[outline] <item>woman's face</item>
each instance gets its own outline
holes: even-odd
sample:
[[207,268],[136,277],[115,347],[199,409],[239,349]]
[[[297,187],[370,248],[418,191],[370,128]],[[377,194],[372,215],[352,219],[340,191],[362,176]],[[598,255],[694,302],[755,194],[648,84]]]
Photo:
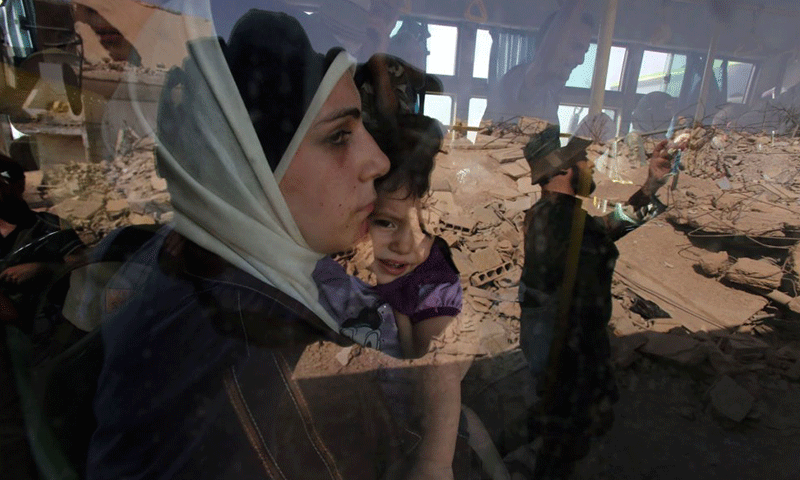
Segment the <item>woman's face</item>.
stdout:
[[316,252],[327,254],[348,250],[368,231],[368,217],[374,208],[376,197],[373,180],[389,171],[389,162],[362,123],[360,97],[352,78],[346,74],[341,78],[324,104],[298,149],[279,185],[291,213],[308,245]]

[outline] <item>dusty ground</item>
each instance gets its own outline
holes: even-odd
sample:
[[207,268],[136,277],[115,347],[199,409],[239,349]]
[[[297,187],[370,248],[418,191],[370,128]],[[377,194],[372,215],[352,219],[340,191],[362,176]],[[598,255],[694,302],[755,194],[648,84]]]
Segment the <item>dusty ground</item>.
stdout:
[[[725,252],[733,258],[748,258],[780,266],[783,274],[780,291],[797,296],[797,262],[787,250],[800,238],[800,144],[798,140],[702,129],[693,132],[683,171],[674,190],[662,190],[662,199],[671,208],[661,217],[622,240],[614,294],[617,298],[612,324],[621,394],[613,429],[597,443],[575,473],[575,479],[799,479],[800,472],[800,322],[796,316],[757,293],[700,275],[694,266],[705,253]],[[521,149],[526,137],[518,131],[503,138],[480,135],[475,145],[462,138],[451,139],[438,159],[432,182],[431,210],[439,233],[451,244],[465,289],[464,314],[437,345],[441,355],[474,354],[475,360],[463,383],[463,401],[479,414],[503,453],[513,449],[525,439],[524,415],[533,398],[525,363],[517,346],[519,328],[516,292],[522,261],[521,216],[539,196],[538,187],[531,186]],[[123,130],[116,141],[115,158],[98,165],[68,164],[29,176],[28,201],[40,208],[49,208],[72,221],[88,244],[114,228],[131,224],[167,223],[172,217],[165,182],[154,174],[152,140]],[[173,14],[128,0],[130,16],[119,16],[101,0],[79,0],[86,13],[100,12],[109,24],[93,24],[89,15],[76,26],[86,39],[92,72],[121,68],[116,57],[127,58],[135,48],[144,69],[164,70],[180,63],[185,53],[182,38],[171,51],[153,47],[168,33],[182,32],[183,23]],[[596,145],[592,150],[598,165],[598,191],[583,204],[592,214],[602,214],[634,192],[647,171],[621,142],[618,150]],[[296,371],[297,376],[330,375],[409,366],[409,362],[394,360],[361,349],[322,344],[309,347]],[[630,311],[630,291],[656,303],[672,318],[645,318]],[[351,273],[363,275],[369,252],[350,255]],[[107,26],[129,41],[119,53]],[[729,389],[714,398],[709,393],[725,381]],[[644,139],[642,150],[651,152],[654,142]]]
[[[616,356],[622,397],[615,409],[617,419],[612,431],[598,443],[576,472],[575,479],[736,478],[800,479],[800,344],[800,322],[795,315],[756,292],[698,272],[696,265],[707,253],[726,254],[731,262],[744,257],[779,269],[780,291],[796,297],[800,254],[789,252],[800,237],[800,141],[701,129],[694,131],[686,166],[674,190],[661,190],[667,213],[618,242],[621,254],[615,277],[613,335],[620,338]],[[519,331],[517,289],[523,259],[521,222],[525,211],[539,198],[538,188],[530,185],[528,168],[520,153],[527,133],[518,131],[503,137],[480,135],[476,143],[451,137],[432,177],[431,217],[436,232],[450,243],[466,291],[462,317],[436,345],[440,356],[471,355],[476,359],[463,384],[463,401],[479,414],[504,454],[524,442],[524,415],[533,398],[525,363],[517,347]],[[167,223],[172,217],[166,185],[154,172],[153,140],[122,130],[115,145],[116,158],[94,165],[67,163],[29,177],[28,201],[71,220],[87,243],[95,242],[111,229],[130,224]],[[634,192],[647,171],[624,145],[615,150],[598,144],[591,149],[598,164],[596,193],[583,204],[592,214],[602,214]],[[340,374],[410,365],[360,349],[324,344],[309,348],[295,373],[299,376]],[[651,301],[670,314],[670,318],[645,318],[630,310],[635,296]],[[364,275],[370,252],[358,251],[346,256],[350,273]],[[652,152],[653,142],[645,138],[642,149]]]
[[767,373],[750,375],[736,380],[748,383],[758,396],[759,418],[747,419],[739,425],[715,414],[705,401],[705,393],[710,383],[708,378],[695,379],[695,372],[681,370],[665,365],[643,363],[629,370],[620,372],[621,398],[615,408],[616,420],[613,428],[595,447],[580,466],[574,478],[587,479],[662,479],[685,478],[724,479],[800,479],[800,415],[797,408],[800,403],[800,385]]

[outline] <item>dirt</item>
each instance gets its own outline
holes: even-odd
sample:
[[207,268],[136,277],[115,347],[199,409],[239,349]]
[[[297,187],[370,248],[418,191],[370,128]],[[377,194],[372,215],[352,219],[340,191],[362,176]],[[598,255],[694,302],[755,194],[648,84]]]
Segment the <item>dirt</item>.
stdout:
[[[668,212],[621,240],[614,294],[618,299],[611,328],[619,338],[616,356],[622,398],[615,408],[617,419],[611,432],[598,442],[579,467],[575,478],[798,478],[800,418],[800,350],[792,342],[800,337],[800,322],[763,297],[701,274],[694,264],[707,253],[725,252],[734,259],[768,260],[784,273],[778,286],[787,294],[796,295],[797,262],[790,253],[800,235],[799,141],[709,130],[693,131],[686,166],[673,189],[669,185],[660,193]],[[433,359],[464,362],[466,355],[476,358],[463,383],[463,401],[480,416],[503,454],[525,442],[525,416],[533,398],[527,366],[519,350],[519,307],[516,295],[523,258],[522,223],[524,212],[540,195],[514,151],[523,147],[528,136],[519,130],[486,132],[477,145],[462,138],[452,140],[438,158],[432,181],[436,191],[428,201],[434,230],[450,244],[466,292],[462,315],[435,344]],[[69,162],[44,171],[36,190],[40,206],[62,214],[73,223],[86,243],[93,243],[113,228],[133,224],[170,222],[172,214],[165,182],[155,173],[153,140],[123,129],[118,137],[114,159],[96,164]],[[609,159],[605,171],[596,173],[598,189],[583,205],[593,214],[604,214],[635,191],[648,172],[627,147],[614,150],[607,145],[594,145],[595,155]],[[328,375],[411,367],[421,364],[389,358],[358,346],[344,347],[321,342],[308,348],[295,372],[297,376]],[[714,406],[708,391],[725,378],[730,391],[740,388],[753,398],[752,405]],[[624,299],[627,289],[669,313],[670,318],[644,318],[627,310]],[[369,280],[370,249],[362,247],[341,257],[349,272]],[[743,412],[739,422],[719,412]],[[763,157],[772,159],[757,168],[750,165]],[[652,151],[653,141],[643,141],[645,151]]]

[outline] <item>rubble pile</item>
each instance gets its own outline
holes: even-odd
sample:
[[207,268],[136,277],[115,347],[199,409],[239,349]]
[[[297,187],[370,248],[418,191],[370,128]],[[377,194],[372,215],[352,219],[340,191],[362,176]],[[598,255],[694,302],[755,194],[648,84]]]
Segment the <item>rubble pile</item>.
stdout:
[[[676,368],[690,371],[696,396],[693,419],[706,412],[724,423],[761,422],[769,425],[775,420],[764,399],[764,389],[787,391],[800,371],[800,345],[790,332],[800,333],[800,317],[792,314],[800,305],[796,292],[800,214],[795,175],[800,169],[800,142],[793,139],[775,138],[739,133],[700,128],[676,132],[690,138],[681,159],[685,168],[660,191],[660,198],[667,206],[666,213],[617,241],[621,253],[614,280],[613,346],[623,385],[641,373],[642,368]],[[523,212],[538,199],[538,187],[532,187],[521,149],[529,137],[523,129],[505,126],[480,132],[473,143],[459,136],[437,160],[431,203],[439,215],[439,232],[450,244],[465,287],[464,323],[477,324],[477,350],[516,367],[499,369],[483,365],[472,370],[464,386],[467,397],[493,395],[486,390],[486,384],[519,383],[518,324],[517,286],[523,258]],[[584,205],[592,214],[604,214],[634,193],[647,174],[646,160],[660,140],[633,135],[608,144],[592,144],[588,154],[597,164],[597,190]],[[505,418],[507,428],[515,422]],[[464,344],[464,337],[452,340]]]
[[45,171],[38,189],[44,202],[50,206],[49,210],[71,223],[86,244],[93,244],[113,229],[129,225],[149,225],[169,222],[173,217],[166,182],[156,174],[155,167],[154,140],[150,137],[138,137],[132,130],[120,130],[114,159],[96,164],[72,162],[53,166]]
[[[694,163],[660,191],[660,196],[668,211],[617,241],[620,255],[614,276],[613,347],[622,385],[631,385],[644,369],[663,368],[689,369],[696,395],[690,417],[697,418],[707,412],[724,423],[770,422],[771,414],[762,394],[765,388],[791,388],[800,376],[800,302],[797,298],[800,220],[796,181],[783,171],[799,170],[800,145],[781,138],[760,147],[783,157],[764,162],[758,148],[761,137],[702,129],[693,131],[689,151],[695,146]],[[525,363],[518,349],[520,308],[516,297],[523,259],[523,213],[539,198],[539,188],[531,185],[528,166],[521,152],[527,140],[545,125],[524,119],[516,126],[483,130],[473,142],[462,136],[451,137],[438,157],[431,180],[432,192],[427,200],[430,226],[450,245],[465,291],[462,316],[435,342],[435,354],[457,359],[469,354],[492,361],[477,361],[464,383],[465,398],[477,409],[477,404],[504,405],[503,412],[477,412],[497,416],[504,429],[523,415],[533,396],[518,384],[526,381]],[[71,221],[89,242],[122,225],[168,222],[172,217],[165,181],[155,173],[153,140],[123,129],[118,136],[115,159],[97,164],[65,164],[46,171],[39,190],[53,211]],[[615,143],[592,145],[590,154],[607,160],[607,169],[596,174],[597,190],[583,205],[594,214],[603,214],[631,195],[643,181],[648,167],[641,164],[640,153],[650,154],[656,143],[655,139],[630,137]],[[353,372],[396,363],[359,347],[321,346],[308,352],[309,372]],[[350,273],[370,281],[371,250],[365,245],[340,257]],[[509,392],[502,394],[489,387],[509,383]],[[727,166],[727,175],[719,176],[718,165]],[[748,149],[734,159],[726,153]],[[486,395],[502,395],[487,402]]]

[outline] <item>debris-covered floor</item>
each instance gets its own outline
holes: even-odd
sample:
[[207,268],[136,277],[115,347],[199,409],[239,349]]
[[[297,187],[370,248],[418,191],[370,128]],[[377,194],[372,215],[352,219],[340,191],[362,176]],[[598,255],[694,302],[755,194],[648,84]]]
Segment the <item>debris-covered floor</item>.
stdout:
[[[699,128],[691,132],[690,146],[683,158],[685,170],[659,193],[669,210],[617,242],[621,253],[614,280],[613,344],[622,396],[616,408],[616,425],[581,464],[576,478],[800,478],[800,302],[797,282],[800,265],[800,140]],[[538,187],[532,187],[521,149],[528,135],[542,125],[525,119],[517,126],[478,135],[474,143],[463,137],[449,138],[432,177],[431,218],[452,248],[465,290],[464,314],[437,344],[437,355],[477,355],[463,384],[464,402],[480,415],[501,450],[510,450],[524,438],[524,415],[531,398],[525,362],[518,349],[517,285],[523,260],[521,223],[525,211],[539,197]],[[51,210],[70,220],[87,242],[94,242],[111,229],[124,225],[166,223],[172,216],[165,182],[154,173],[154,141],[123,129],[118,136],[115,159],[96,164],[70,162],[30,174],[27,198],[32,205]],[[633,137],[608,145],[593,145],[590,150],[597,165],[597,191],[584,204],[593,213],[602,213],[634,192],[647,173],[640,154],[652,151],[655,139]],[[339,374],[366,370],[380,364],[403,365],[357,347],[316,346],[306,353],[297,375]],[[350,272],[367,277],[368,248],[346,254]]]

